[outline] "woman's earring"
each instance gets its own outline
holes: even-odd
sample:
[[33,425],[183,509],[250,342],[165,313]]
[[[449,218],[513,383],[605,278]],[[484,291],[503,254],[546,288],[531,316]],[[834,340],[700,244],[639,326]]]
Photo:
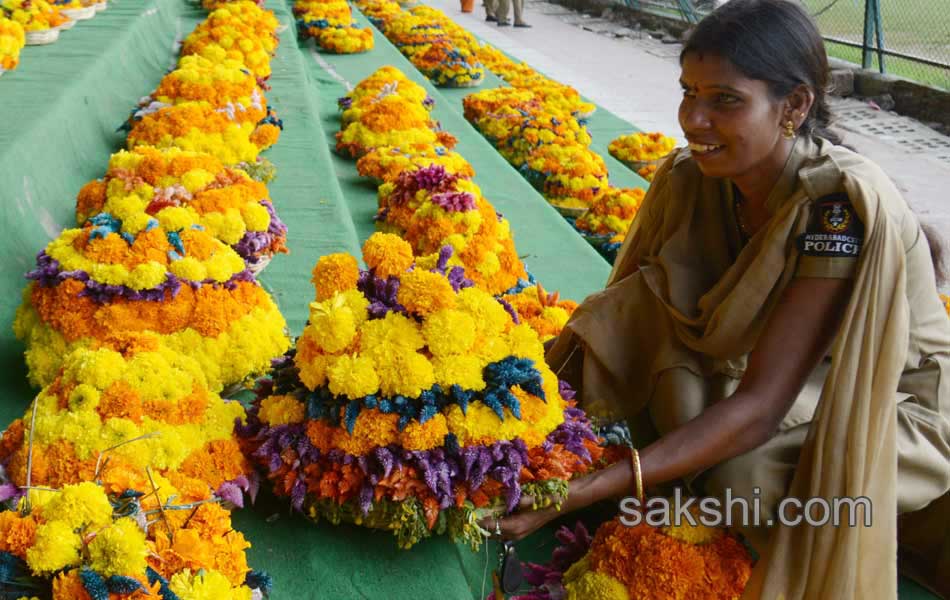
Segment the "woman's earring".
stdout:
[[784,125],[783,136],[787,139],[793,139],[795,136],[795,125],[792,120],[788,120]]

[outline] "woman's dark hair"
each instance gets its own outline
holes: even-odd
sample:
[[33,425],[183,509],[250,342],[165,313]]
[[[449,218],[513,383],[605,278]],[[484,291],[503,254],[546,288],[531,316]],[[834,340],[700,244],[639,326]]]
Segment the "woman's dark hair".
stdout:
[[782,98],[804,83],[815,94],[815,101],[800,129],[801,133],[822,137],[837,144],[841,142],[839,136],[830,130],[832,116],[826,98],[829,74],[828,62],[823,40],[815,24],[807,12],[798,4],[788,0],[731,0],[701,21],[689,37],[680,56],[681,62],[687,53],[715,55],[728,60],[746,77],[767,82],[774,98]]

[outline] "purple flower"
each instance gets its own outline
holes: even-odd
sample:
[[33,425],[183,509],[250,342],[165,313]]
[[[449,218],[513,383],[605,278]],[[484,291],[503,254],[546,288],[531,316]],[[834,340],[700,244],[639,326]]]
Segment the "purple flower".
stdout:
[[431,201],[445,210],[449,212],[463,212],[475,210],[476,207],[474,195],[469,192],[450,191],[437,193],[432,195]]

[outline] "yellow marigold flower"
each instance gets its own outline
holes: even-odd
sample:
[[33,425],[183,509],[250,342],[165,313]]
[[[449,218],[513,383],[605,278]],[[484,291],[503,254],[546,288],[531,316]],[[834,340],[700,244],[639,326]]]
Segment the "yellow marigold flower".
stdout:
[[188,207],[170,207],[159,211],[156,215],[160,225],[165,231],[179,231],[185,229],[198,222],[198,215],[194,210]]
[[70,566],[76,565],[81,561],[79,552],[82,545],[82,540],[72,527],[62,520],[57,520],[42,524],[37,529],[34,545],[27,550],[26,557],[27,562],[32,571],[39,574],[48,574]]
[[[298,354],[295,360],[295,364],[299,370],[299,375],[301,380],[310,390],[314,390],[326,384],[327,378],[327,371],[329,367],[338,357],[333,355],[317,354],[302,359],[298,349]],[[297,343],[299,349],[300,342]],[[301,341],[305,339],[302,336]],[[308,335],[306,331],[304,335]]]
[[179,260],[173,261],[170,265],[169,269],[175,276],[185,280],[198,281],[203,281],[208,276],[206,267],[202,262],[192,257],[187,256]]
[[220,572],[213,570],[202,570],[193,574],[190,569],[185,569],[172,576],[169,582],[169,588],[181,600],[251,600],[251,590],[243,586],[233,589],[228,579]]
[[356,337],[356,318],[351,309],[347,306],[342,298],[335,298],[326,301],[310,303],[310,324],[306,329],[309,335],[321,350],[328,353],[337,353],[346,349]]
[[716,541],[720,536],[724,534],[724,530],[720,528],[706,526],[700,520],[701,515],[700,510],[697,506],[693,505],[688,508],[692,514],[696,524],[694,527],[685,517],[681,519],[679,525],[676,525],[674,519],[677,516],[671,507],[669,518],[671,525],[662,528],[661,532],[670,537],[692,545],[705,545]]
[[356,259],[351,255],[344,253],[336,253],[321,257],[312,271],[312,281],[316,289],[316,300],[326,300],[340,292],[356,288],[359,276],[359,267]]
[[486,385],[483,376],[484,363],[477,357],[463,354],[453,355],[435,356],[432,360],[436,382],[444,389],[449,389],[454,383],[467,390],[482,391]]
[[334,395],[346,396],[351,399],[361,398],[378,391],[380,384],[380,379],[376,372],[373,360],[365,356],[355,356],[343,355],[327,370],[327,377],[329,381],[329,389]]
[[362,248],[363,258],[368,267],[373,270],[376,276],[383,278],[391,276],[398,276],[406,272],[411,266],[413,262],[413,255],[411,245],[396,235],[376,232],[367,239]]
[[127,286],[135,290],[151,289],[156,287],[165,281],[166,277],[165,267],[160,263],[153,261],[137,265],[132,269],[126,282]]
[[411,313],[426,316],[440,310],[455,307],[456,295],[447,278],[440,274],[421,270],[415,270],[402,276],[400,280],[400,285],[397,295],[397,300]]
[[474,287],[462,289],[457,296],[458,309],[470,314],[474,319],[478,334],[484,336],[494,336],[500,334],[513,324],[511,317],[500,303],[488,293]]
[[53,519],[65,523],[72,529],[80,529],[88,526],[101,527],[111,523],[113,509],[102,487],[92,482],[83,482],[75,485],[67,485],[55,496],[51,499],[45,508],[44,513],[48,520]]
[[69,406],[72,411],[92,411],[98,406],[100,399],[100,392],[94,387],[85,383],[81,383],[74,388],[70,393],[69,398]]
[[375,358],[380,353],[384,353],[403,351],[415,351],[421,349],[425,344],[419,325],[413,320],[399,313],[389,312],[384,318],[367,321],[361,327],[359,344],[361,352],[372,354]]
[[624,584],[609,575],[594,571],[587,571],[576,580],[566,585],[567,600],[629,600],[629,595]]
[[521,323],[510,330],[507,335],[507,341],[512,354],[518,357],[529,358],[533,360],[537,364],[544,364],[544,348],[537,334],[531,326],[525,323]]
[[391,397],[397,395],[401,395],[412,398],[419,396],[423,391],[432,387],[436,381],[432,363],[425,357],[414,352],[399,351],[387,353],[377,353],[375,357],[380,383],[380,390],[383,395]]
[[474,342],[476,334],[476,327],[474,319],[467,313],[457,310],[441,310],[430,314],[421,328],[430,352],[435,356],[464,353],[469,350]]
[[105,577],[110,577],[114,575],[126,575],[143,573],[146,567],[146,558],[148,551],[146,544],[145,534],[135,521],[130,518],[121,518],[109,527],[99,532],[88,546],[92,569]]
[[260,407],[259,416],[262,422],[271,426],[302,422],[305,417],[305,406],[295,398],[289,395],[279,395],[265,398],[261,403]]

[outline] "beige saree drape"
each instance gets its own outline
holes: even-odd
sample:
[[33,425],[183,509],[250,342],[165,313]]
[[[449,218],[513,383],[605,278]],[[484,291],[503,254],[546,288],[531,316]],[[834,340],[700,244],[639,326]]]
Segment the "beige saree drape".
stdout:
[[[821,140],[799,139],[767,204],[772,219],[741,251],[730,243],[731,208],[723,181],[703,177],[687,152],[679,152],[662,166],[620,251],[606,289],[585,300],[547,355],[554,370],[576,365],[580,373],[582,406],[590,412],[634,419],[654,396],[658,373],[741,379],[747,357],[800,260],[795,241],[807,224],[814,199],[845,190],[865,227],[865,241],[854,278],[854,292],[831,352],[831,363],[788,493],[799,498],[868,497],[873,504],[873,527],[775,527],[744,597],[774,600],[859,600],[896,598],[898,447],[897,391],[908,357],[910,320],[905,252],[919,229],[905,222],[909,212],[895,187],[875,165],[850,152]],[[950,340],[950,325],[945,325],[937,340]],[[939,436],[947,437],[946,426],[938,425]]]

